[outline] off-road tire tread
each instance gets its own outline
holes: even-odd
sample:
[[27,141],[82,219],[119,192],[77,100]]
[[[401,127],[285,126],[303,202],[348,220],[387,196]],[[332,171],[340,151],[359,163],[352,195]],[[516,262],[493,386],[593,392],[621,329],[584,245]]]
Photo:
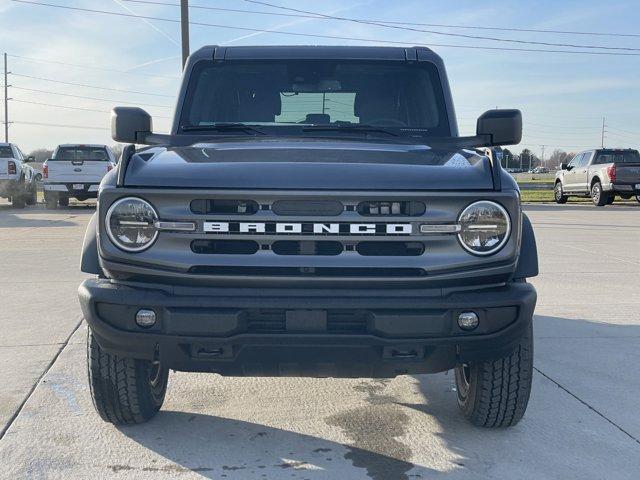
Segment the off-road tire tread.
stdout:
[[89,382],[92,400],[95,408],[102,419],[113,424],[134,424],[146,422],[156,414],[160,407],[162,400],[159,405],[153,400],[146,377],[147,361],[112,355],[102,350],[89,331],[87,342],[87,353]]
[[467,409],[463,408],[468,419],[477,426],[492,428],[499,428],[512,426],[518,423],[524,415],[530,395],[533,369],[533,353],[532,332],[530,327],[517,348],[511,355],[497,360],[477,363],[477,381],[474,405]]

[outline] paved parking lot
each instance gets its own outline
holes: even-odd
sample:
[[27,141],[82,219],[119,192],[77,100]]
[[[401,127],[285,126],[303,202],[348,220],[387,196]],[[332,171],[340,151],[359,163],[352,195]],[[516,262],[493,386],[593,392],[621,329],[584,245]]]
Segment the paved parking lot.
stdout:
[[637,479],[640,471],[640,377],[637,373],[640,357],[640,206],[609,207],[540,205],[527,207],[538,237],[542,274],[534,280],[540,297],[535,322],[535,365],[534,388],[527,415],[516,428],[488,432],[471,426],[457,413],[452,375],[406,376],[390,380],[286,379],[231,379],[210,375],[178,373],[171,376],[165,407],[155,419],[143,426],[118,428],[101,422],[93,410],[86,380],[84,331],[75,291],[83,276],[78,270],[78,257],[84,229],[93,209],[78,206],[49,212],[38,207],[15,211],[0,203],[0,288],[3,294],[0,315],[0,477],[48,479],[127,478],[296,479],[402,479],[425,478],[478,479]]

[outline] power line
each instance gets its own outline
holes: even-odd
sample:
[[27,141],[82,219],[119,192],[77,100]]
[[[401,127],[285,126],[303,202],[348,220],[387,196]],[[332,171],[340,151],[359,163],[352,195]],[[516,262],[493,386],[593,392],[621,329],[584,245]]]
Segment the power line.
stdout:
[[20,103],[37,105],[40,106],[54,107],[59,108],[76,110],[92,112],[103,113],[111,113],[107,110],[100,110],[84,108],[59,105],[51,104],[40,102],[36,102],[23,100],[12,98],[11,101]]
[[[83,111],[101,113],[111,113],[111,110],[101,110],[78,107],[75,107],[63,105],[52,104],[41,102],[37,102],[18,99],[12,98],[11,101],[20,103],[57,108]],[[158,116],[154,115],[153,118],[159,118],[168,119],[171,117],[165,116]]]
[[158,97],[174,98],[174,95],[160,94],[148,92],[137,91],[122,89],[86,84],[75,83],[48,78],[17,73],[11,72],[12,76],[34,79],[49,82],[79,87],[89,88],[124,93],[143,95],[160,96]]
[[640,132],[632,132],[627,130],[616,128],[618,127],[613,127],[609,125],[607,125],[608,128],[621,132],[633,135],[640,135]]
[[35,122],[21,121],[14,121],[11,123],[23,125],[38,126],[56,127],[69,128],[79,129],[100,130],[110,130],[109,128],[88,126],[73,125],[63,124],[56,124]]
[[[276,31],[271,30],[200,22],[189,22],[190,25],[210,27],[250,32],[265,33],[313,38],[367,42],[409,46],[424,43],[421,41],[397,41],[356,37],[298,32]],[[624,53],[626,52],[566,50],[502,47],[430,43],[429,45],[435,47],[498,51],[530,52],[572,54],[607,56],[640,56],[640,53]],[[66,6],[27,0],[9,0],[17,3],[53,7],[85,12],[132,18],[140,18],[175,23],[179,23],[179,20],[160,17],[145,16],[76,7]]]
[[7,54],[8,57],[15,58],[22,60],[40,63],[54,64],[63,66],[67,66],[85,69],[110,72],[140,76],[175,80],[179,78],[178,76],[158,75],[151,74],[140,72],[134,72],[90,65],[86,65],[71,63],[56,61],[52,60],[35,58],[11,54]]
[[[393,21],[370,19],[362,19],[369,22],[380,23],[391,25],[401,25],[452,28],[478,30],[501,31],[532,33],[547,33],[573,35],[594,36],[630,37],[635,38],[640,37],[640,34],[636,34],[605,32],[569,31],[545,29],[534,29],[494,26],[463,25],[449,24],[437,24],[414,22],[409,22]],[[326,19],[313,14],[271,12],[251,10],[195,5],[190,5],[190,9],[196,9],[237,13],[300,18]],[[145,0],[120,0],[125,2],[163,6],[179,7],[179,5],[175,3]]]
[[146,104],[140,104],[136,102],[132,102],[117,100],[85,96],[42,90],[16,86],[12,86],[11,88],[21,90],[54,95],[66,96],[69,97],[86,99],[114,103],[126,104],[140,106],[146,106],[164,108],[174,108],[168,105]]
[[522,40],[510,38],[491,37],[438,31],[432,30],[419,29],[414,27],[395,25],[368,20],[363,20],[346,17],[332,15],[287,7],[257,0],[242,0],[248,3],[266,6],[273,8],[313,15],[327,19],[377,26],[393,29],[425,33],[436,35],[469,39],[476,40],[482,40],[522,44],[559,47],[612,50],[629,51],[640,51],[638,48],[626,47],[615,47],[592,45],[585,45],[536,41]]

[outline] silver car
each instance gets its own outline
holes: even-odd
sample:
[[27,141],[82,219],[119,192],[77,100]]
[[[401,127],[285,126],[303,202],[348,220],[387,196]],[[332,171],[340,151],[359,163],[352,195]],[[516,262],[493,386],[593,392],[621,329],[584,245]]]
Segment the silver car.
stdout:
[[634,194],[640,203],[640,155],[637,150],[629,149],[597,149],[582,152],[578,154],[567,164],[562,164],[556,175],[554,190],[555,202],[561,204],[566,203],[569,196],[591,197],[595,206],[602,206],[613,203],[616,195],[629,200]]

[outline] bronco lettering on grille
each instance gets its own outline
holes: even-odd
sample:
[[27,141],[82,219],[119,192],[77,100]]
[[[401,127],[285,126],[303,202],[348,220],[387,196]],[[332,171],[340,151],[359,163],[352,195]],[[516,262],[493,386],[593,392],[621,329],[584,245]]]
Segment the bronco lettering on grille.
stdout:
[[313,235],[411,235],[413,232],[412,223],[318,223],[304,222],[300,223],[268,222],[221,222],[205,221],[203,227],[204,233],[221,234],[240,234]]

